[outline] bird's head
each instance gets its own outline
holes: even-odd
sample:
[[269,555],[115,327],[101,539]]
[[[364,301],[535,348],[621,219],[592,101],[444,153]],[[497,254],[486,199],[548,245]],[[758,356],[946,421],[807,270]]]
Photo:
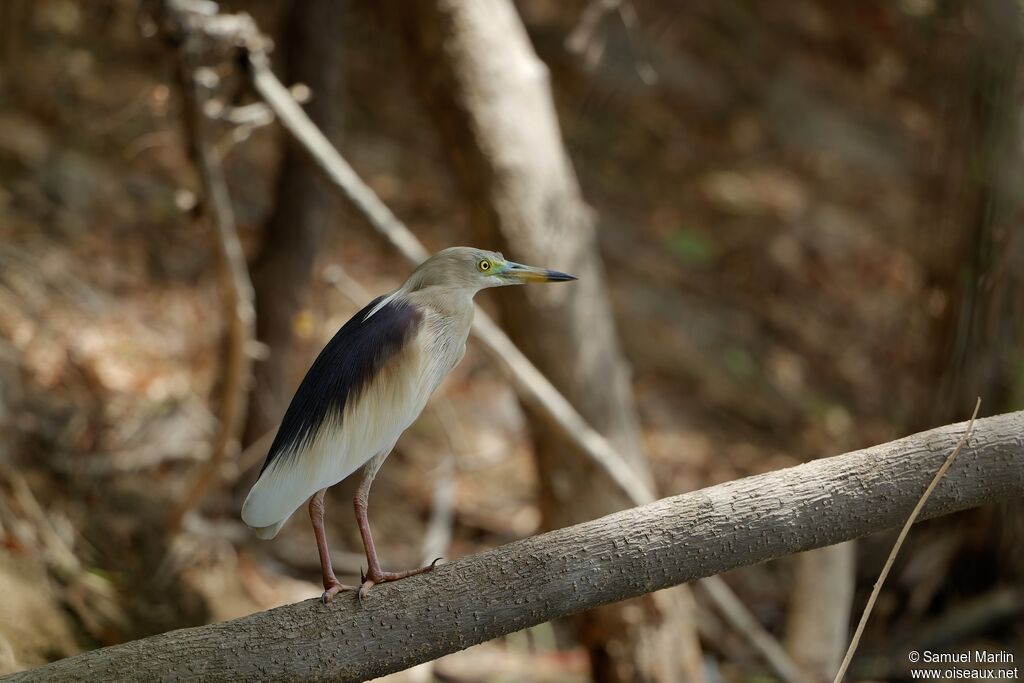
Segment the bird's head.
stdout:
[[475,291],[490,287],[537,282],[558,282],[576,280],[576,277],[558,271],[519,264],[508,260],[500,253],[468,247],[452,247],[439,252],[421,264],[409,279],[407,286],[412,285],[416,289],[432,286],[454,286]]

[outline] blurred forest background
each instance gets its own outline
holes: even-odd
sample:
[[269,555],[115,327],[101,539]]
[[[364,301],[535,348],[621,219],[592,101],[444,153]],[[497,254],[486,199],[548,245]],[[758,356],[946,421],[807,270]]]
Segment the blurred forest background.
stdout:
[[[1022,87],[1020,6],[1012,0],[751,3],[740,0],[516,0],[534,50],[548,67],[563,141],[595,225],[616,332],[629,367],[640,444],[662,496],[855,449],[967,417],[979,394],[986,415],[1024,408]],[[152,30],[147,4],[128,0],[1,0],[0,31],[0,674],[169,629],[231,618],[320,594],[318,558],[303,513],[271,543],[256,541],[237,514],[265,453],[267,437],[314,355],[359,306],[402,282],[411,268],[325,185],[276,125],[214,123],[256,298],[256,372],[241,442],[204,496],[182,508],[194,479],[217,446],[225,380],[226,316],[215,226],[202,212],[202,187],[189,154],[173,52]],[[461,243],[491,249],[459,173],[457,131],[438,123],[438,79],[426,78],[414,9],[362,0],[256,0],[221,3],[225,11],[246,10],[276,42],[272,64],[287,84],[304,83],[311,115],[364,179],[433,251]],[[411,568],[436,546],[452,559],[605,511],[594,475],[567,479],[580,510],[552,509],[542,435],[497,367],[471,341],[466,358],[392,454],[373,489],[371,518],[385,565]],[[877,605],[852,673],[856,680],[902,680],[907,649],[1024,648],[1024,519],[1020,503],[964,513],[916,526]],[[845,547],[732,572],[725,578],[741,600],[815,678],[824,622],[839,622],[842,647],[894,538],[893,532]],[[392,677],[394,681],[620,681],[641,679],[645,609],[617,606],[618,632],[583,621],[541,626]],[[774,674],[702,597],[694,612],[707,681],[765,680]],[[347,481],[329,494],[327,521],[341,579],[357,577],[362,557]],[[526,299],[502,309],[500,294],[477,299],[507,319]],[[569,270],[555,249],[546,265]]]

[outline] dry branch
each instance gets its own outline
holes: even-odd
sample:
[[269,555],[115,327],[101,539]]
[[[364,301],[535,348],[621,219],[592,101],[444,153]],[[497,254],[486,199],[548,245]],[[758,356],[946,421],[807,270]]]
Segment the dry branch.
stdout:
[[782,680],[790,682],[810,680],[792,659],[778,642],[758,621],[723,580],[716,576],[710,576],[693,583],[696,594],[705,598],[714,605],[722,617],[734,631],[742,635],[751,646],[758,650],[764,660]]
[[169,515],[168,525],[173,532],[179,529],[183,517],[202,497],[212,482],[217,479],[227,454],[233,455],[238,451],[248,399],[252,365],[250,351],[255,334],[254,292],[244,252],[237,231],[233,208],[220,160],[211,145],[212,134],[204,108],[207,98],[199,74],[202,52],[201,35],[195,31],[189,15],[172,2],[167,4],[164,25],[169,42],[177,46],[177,70],[183,104],[184,124],[191,157],[197,169],[203,189],[203,208],[211,218],[215,231],[225,314],[227,319],[226,344],[219,415],[220,429],[209,459],[197,474]]
[[[440,566],[435,572],[379,587],[360,609],[354,598],[325,605],[314,599],[223,623],[181,630],[90,652],[8,678],[11,683],[30,681],[119,680],[364,680],[402,669],[535,624],[743,566],[863,536],[904,523],[936,469],[966,430],[961,422],[863,450],[711,487],[514,543]],[[995,501],[1024,496],[1024,411],[978,420],[966,447],[928,500],[920,517],[929,518]]]

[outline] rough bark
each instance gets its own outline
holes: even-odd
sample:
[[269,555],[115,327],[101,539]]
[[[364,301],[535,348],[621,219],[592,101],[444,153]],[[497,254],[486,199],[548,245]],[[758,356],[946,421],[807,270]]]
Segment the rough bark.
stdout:
[[[572,287],[527,289],[501,298],[503,316],[513,340],[592,425],[605,434],[646,482],[651,479],[640,443],[628,371],[614,330],[596,238],[593,213],[583,200],[573,168],[563,146],[545,65],[538,59],[512,3],[505,0],[394,3],[390,13],[402,30],[421,95],[439,126],[459,182],[473,212],[477,244],[499,249],[514,260],[560,268],[580,277]],[[702,673],[689,596],[665,594],[645,599],[643,604],[614,606],[577,619],[579,635],[590,652],[595,681],[673,681],[684,671],[686,680],[701,680]],[[546,528],[560,528],[631,505],[571,443],[528,405],[540,474],[543,523]]]
[[[254,268],[257,314],[257,337],[268,349],[268,356],[254,365],[254,384],[245,432],[245,443],[252,443],[279,422],[294,387],[289,374],[288,358],[293,339],[293,319],[301,306],[318,250],[322,242],[329,216],[328,194],[319,173],[292,138],[288,135],[278,172],[273,213],[265,225],[262,249]],[[287,6],[282,33],[286,83],[305,83],[312,90],[312,98],[305,111],[329,138],[336,119],[334,114],[340,79],[339,56],[342,3],[335,0],[291,0]]]
[[[520,541],[438,567],[434,572],[376,588],[361,608],[352,597],[326,606],[314,599],[218,624],[180,630],[84,654],[10,677],[8,681],[141,680],[201,680],[210,681],[295,680],[360,681],[393,672],[531,625],[742,566],[849,540],[902,524],[967,425],[962,422],[859,451],[703,489]],[[1024,411],[976,421],[974,434],[923,510],[923,519],[1001,500],[1024,497]]]

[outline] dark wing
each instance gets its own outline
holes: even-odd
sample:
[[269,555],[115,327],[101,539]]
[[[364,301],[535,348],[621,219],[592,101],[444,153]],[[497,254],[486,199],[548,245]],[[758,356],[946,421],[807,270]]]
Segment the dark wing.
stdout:
[[366,320],[367,315],[385,297],[378,297],[344,324],[316,358],[297,390],[286,412],[261,470],[260,475],[281,452],[295,451],[315,435],[328,416],[336,415],[340,420],[347,402],[354,399],[363,388],[369,384],[385,364],[413,338],[422,318],[420,311],[410,304],[397,298],[387,303]]

